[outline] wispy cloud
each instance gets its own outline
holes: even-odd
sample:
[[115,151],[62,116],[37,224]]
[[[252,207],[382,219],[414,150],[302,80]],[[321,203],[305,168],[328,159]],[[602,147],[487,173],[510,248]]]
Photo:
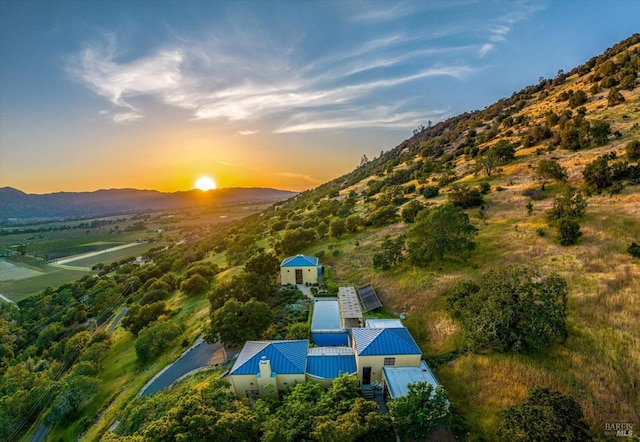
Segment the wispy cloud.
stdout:
[[490,32],[488,37],[490,41],[495,43],[507,41],[507,36],[512,30],[517,23],[530,19],[531,16],[540,11],[545,9],[547,5],[540,3],[533,4],[527,1],[518,1],[513,3],[513,9],[495,19],[487,24],[487,30]]
[[[409,59],[436,53],[445,49],[421,49],[394,56],[380,57],[371,61],[367,58],[359,58],[353,63],[336,67],[328,75],[321,70],[308,71],[300,70],[296,75],[286,76],[282,70],[270,65],[241,66],[245,63],[251,64],[250,58],[235,57],[214,44],[208,47],[179,48],[159,50],[148,56],[132,61],[119,61],[113,40],[109,40],[105,46],[89,45],[72,60],[70,71],[96,93],[108,99],[115,107],[126,111],[113,112],[112,118],[115,123],[129,123],[143,119],[143,111],[133,104],[141,97],[153,97],[169,105],[189,110],[194,120],[258,121],[266,116],[278,114],[295,114],[314,107],[319,115],[338,106],[350,105],[354,115],[360,115],[351,126],[366,126],[368,104],[356,109],[353,103],[366,101],[380,91],[430,77],[443,76],[461,79],[474,73],[476,68],[463,65],[457,66],[437,65],[426,68],[377,73],[373,78],[353,78],[356,74],[376,69],[395,66]],[[371,48],[385,46],[396,39],[390,38],[371,42]],[[373,125],[392,120],[376,118],[367,123]],[[257,130],[240,130],[240,135],[253,135]],[[237,70],[244,70],[243,75],[238,75]],[[289,126],[288,131],[293,131],[295,126]],[[305,124],[298,127],[304,131]],[[251,75],[252,71],[261,75]]]
[[494,49],[495,45],[491,43],[486,43],[481,46],[478,52],[478,53],[480,57],[484,57],[486,54],[490,52]]
[[[113,107],[108,117],[116,124],[134,123],[144,119],[151,99],[172,107],[187,110],[192,120],[214,120],[224,122],[249,122],[251,129],[237,130],[238,135],[249,136],[259,132],[287,133],[301,131],[373,126],[408,128],[421,116],[443,114],[427,104],[428,78],[445,77],[463,81],[484,69],[478,60],[495,50],[497,42],[506,37],[515,23],[526,18],[532,9],[524,7],[498,18],[484,27],[486,42],[478,43],[476,38],[454,38],[447,44],[446,39],[452,32],[464,34],[464,25],[452,22],[452,26],[413,30],[399,26],[390,27],[386,33],[366,32],[366,26],[355,23],[359,21],[394,20],[431,10],[448,9],[451,5],[429,5],[407,2],[391,5],[381,4],[346,19],[350,26],[362,26],[363,34],[339,47],[329,46],[309,57],[299,38],[278,38],[250,27],[232,26],[212,35],[176,38],[170,42],[160,42],[158,47],[136,57],[121,52],[116,35],[109,35],[101,41],[88,44],[69,60],[68,72],[93,92],[109,101]],[[413,86],[416,99],[411,107],[400,110],[393,103],[395,93],[401,94]],[[476,0],[461,0],[455,4],[474,4]],[[385,109],[392,113],[382,114],[378,109]]]
[[[380,106],[360,113],[343,112],[323,113],[323,114],[312,112],[298,114],[284,125],[274,131],[279,134],[311,132],[318,131],[351,129],[364,128],[373,126],[391,129],[405,129],[409,127],[416,127],[430,119],[440,120],[450,116],[448,110],[416,111],[402,111],[397,109],[402,106],[392,107]],[[349,118],[343,115],[353,115]]]
[[140,114],[133,112],[126,112],[124,113],[117,113],[112,116],[112,121],[117,124],[125,124],[135,122],[143,119],[144,117]]

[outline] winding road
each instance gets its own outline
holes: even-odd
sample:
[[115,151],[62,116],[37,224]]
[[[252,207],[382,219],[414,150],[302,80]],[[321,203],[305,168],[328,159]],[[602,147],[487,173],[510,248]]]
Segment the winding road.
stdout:
[[149,396],[170,386],[175,382],[190,372],[225,362],[226,358],[226,353],[222,344],[208,344],[200,337],[193,346],[184,352],[179,359],[164,369],[143,387],[137,396]]

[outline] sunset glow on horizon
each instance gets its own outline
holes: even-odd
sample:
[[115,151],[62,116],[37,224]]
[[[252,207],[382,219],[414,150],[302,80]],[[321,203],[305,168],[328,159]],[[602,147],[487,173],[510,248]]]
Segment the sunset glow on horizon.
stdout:
[[10,186],[31,194],[121,188],[152,189],[167,192],[193,189],[193,179],[204,170],[214,178],[218,187],[267,187],[295,191],[308,190],[353,170],[365,154],[370,160],[406,141],[417,127],[485,107],[543,78],[553,78],[559,69],[571,69],[637,31],[638,1],[590,2],[588,7],[576,8],[573,3],[537,0],[440,2],[350,1],[297,2],[282,0],[235,2],[222,1],[140,2],[105,0],[82,2],[0,1],[0,187]]
[[211,178],[207,176],[202,176],[195,181],[194,188],[203,191],[215,190],[217,187],[215,181]]

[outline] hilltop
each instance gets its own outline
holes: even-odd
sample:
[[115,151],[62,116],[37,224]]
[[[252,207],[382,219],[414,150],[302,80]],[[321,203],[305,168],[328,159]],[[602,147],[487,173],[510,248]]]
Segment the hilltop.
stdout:
[[[76,408],[51,418],[54,436],[72,439],[84,432],[84,440],[131,440],[146,432],[179,430],[178,422],[201,394],[223,403],[211,390],[221,369],[154,398],[132,401],[140,387],[178,354],[205,329],[212,311],[223,320],[224,306],[244,309],[264,301],[274,312],[272,321],[258,338],[279,340],[288,334],[290,325],[305,321],[294,294],[275,292],[274,282],[254,274],[264,250],[280,258],[299,253],[317,256],[325,266],[329,291],[339,286],[373,284],[386,308],[375,313],[382,316],[406,315],[405,322],[449,396],[453,409],[453,431],[461,440],[496,440],[501,413],[509,405],[522,403],[530,390],[539,385],[572,397],[580,406],[595,440],[607,440],[607,424],[640,422],[640,402],[637,391],[640,380],[640,261],[630,245],[640,242],[640,80],[640,35],[635,35],[568,72],[537,82],[488,107],[416,129],[411,137],[375,158],[366,159],[352,172],[197,239],[150,252],[148,264],[119,263],[90,278],[22,300],[0,326],[22,339],[2,341],[4,354],[16,355],[2,379],[3,411],[24,398],[25,418],[5,412],[2,428],[18,432],[48,410],[43,401],[48,382],[82,377],[92,393],[77,399]],[[460,281],[480,281],[488,272],[516,264],[540,275],[535,283],[555,274],[567,283],[566,339],[552,340],[548,345],[516,351],[471,346],[449,302],[451,289]],[[459,207],[474,230],[473,247],[447,249],[442,255],[414,255],[409,241],[430,213],[447,206]],[[136,312],[158,310],[149,323],[135,324],[143,315],[131,316],[128,322],[147,331],[164,328],[172,337],[148,360],[135,357],[143,338],[119,327],[110,339],[78,342],[81,328],[90,329],[89,317],[104,325],[112,310],[123,303]],[[286,407],[274,401],[255,410],[241,403],[226,404],[210,418],[227,424],[226,429],[253,431],[257,440],[268,417],[281,415]],[[107,433],[112,423],[127,418],[120,436]],[[12,383],[15,377],[34,386],[28,395]],[[73,351],[83,352],[80,363],[71,368]],[[53,387],[50,397],[57,404],[65,398]],[[92,347],[104,343],[102,359]],[[96,369],[89,372],[88,360],[95,360]],[[251,429],[240,425],[251,421]]]

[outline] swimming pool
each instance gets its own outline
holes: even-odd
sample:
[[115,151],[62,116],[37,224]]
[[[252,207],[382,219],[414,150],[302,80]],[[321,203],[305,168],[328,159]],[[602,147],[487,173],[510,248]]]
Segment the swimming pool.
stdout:
[[316,298],[314,301],[314,306],[311,325],[312,339],[315,345],[320,346],[335,346],[348,345],[348,335],[346,330],[342,328],[339,302],[337,298]]

